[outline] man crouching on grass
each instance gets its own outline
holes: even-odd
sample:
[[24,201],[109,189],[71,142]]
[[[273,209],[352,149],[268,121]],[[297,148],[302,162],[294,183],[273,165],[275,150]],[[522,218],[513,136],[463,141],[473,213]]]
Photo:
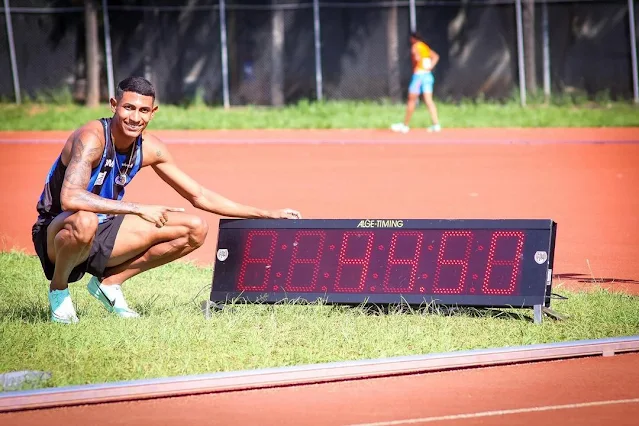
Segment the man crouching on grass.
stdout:
[[144,78],[130,77],[118,83],[116,97],[110,100],[113,116],[89,122],[71,134],[47,175],[43,191],[37,204],[38,218],[32,229],[32,239],[46,276],[50,281],[49,299],[52,322],[71,323],[78,321],[67,283],[79,281],[87,272],[92,275],[87,287],[90,294],[102,303],[107,310],[123,317],[139,317],[137,313],[130,309],[122,293],[121,285],[128,279],[142,272],[181,258],[201,246],[207,237],[208,226],[204,219],[184,213],[184,209],[160,205],[147,205],[122,201],[126,187],[142,167],[151,166],[163,180],[196,208],[223,216],[243,218],[302,218],[298,211],[290,209],[269,211],[236,203],[200,185],[179,168],[166,147],[158,138],[143,132],[157,111],[154,86]]

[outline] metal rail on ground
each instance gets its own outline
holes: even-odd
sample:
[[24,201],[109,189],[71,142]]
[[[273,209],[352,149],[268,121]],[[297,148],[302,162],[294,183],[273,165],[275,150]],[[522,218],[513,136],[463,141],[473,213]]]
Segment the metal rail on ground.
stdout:
[[626,337],[573,341],[556,343],[450,352],[424,355],[284,367],[145,380],[8,392],[0,395],[0,412],[4,412],[110,402],[182,396],[206,393],[223,392],[370,378],[421,373],[466,368],[495,366],[509,364],[563,359],[592,356],[609,356],[621,353],[639,352],[639,335]]

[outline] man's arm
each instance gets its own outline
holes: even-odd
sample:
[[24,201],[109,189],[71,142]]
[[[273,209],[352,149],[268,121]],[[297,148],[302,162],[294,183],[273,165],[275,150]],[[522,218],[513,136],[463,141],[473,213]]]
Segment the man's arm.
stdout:
[[71,151],[71,155],[61,190],[61,206],[63,210],[78,211],[84,211],[109,214],[135,214],[159,227],[163,226],[168,219],[166,213],[172,211],[177,212],[185,209],[152,205],[144,205],[108,199],[94,194],[86,189],[90,180],[92,167],[101,157],[104,146],[97,135],[90,131],[83,131],[74,136]]
[[202,186],[178,167],[164,144],[154,137],[149,137],[150,152],[144,156],[150,159],[150,164],[158,175],[162,179],[195,207],[205,211],[223,216],[242,218],[301,218],[299,212],[291,209],[267,210],[238,203]]
[[61,190],[61,206],[63,210],[78,211],[87,211],[96,213],[115,214],[125,214],[136,213],[140,210],[137,204],[107,199],[87,191],[87,187],[90,180],[93,164],[101,158],[104,146],[97,135],[91,131],[80,131],[74,138],[72,144],[69,164],[68,164]]

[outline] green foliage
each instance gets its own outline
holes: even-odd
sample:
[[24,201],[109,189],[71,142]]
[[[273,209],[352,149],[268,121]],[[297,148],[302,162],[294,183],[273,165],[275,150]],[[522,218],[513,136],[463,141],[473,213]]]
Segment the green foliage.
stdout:
[[[318,101],[301,100],[295,104],[277,108],[251,105],[242,107],[233,107],[226,111],[223,107],[207,105],[201,91],[196,90],[192,98],[183,105],[161,105],[149,129],[359,129],[388,129],[390,124],[403,120],[405,105],[384,99],[377,101]],[[547,103],[541,94],[531,95],[525,108],[520,106],[518,93],[514,93],[511,99],[499,100],[477,98],[443,102],[437,102],[440,120],[445,128],[515,127],[602,127],[639,126],[639,109],[631,103],[611,101],[609,93],[603,92],[590,99],[579,93],[567,93],[555,96]],[[90,120],[112,115],[107,104],[91,109],[70,102],[70,93],[62,91],[39,96],[36,100],[29,99],[19,106],[11,103],[0,103],[0,130],[72,130]],[[419,104],[410,125],[415,128],[424,128],[430,125],[430,119],[423,104]],[[50,98],[55,102],[44,103],[35,101]]]

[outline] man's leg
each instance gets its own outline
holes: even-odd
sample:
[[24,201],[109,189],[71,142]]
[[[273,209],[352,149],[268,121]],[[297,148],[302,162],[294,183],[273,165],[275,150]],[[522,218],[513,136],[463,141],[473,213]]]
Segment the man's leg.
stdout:
[[49,225],[47,229],[47,255],[49,259],[55,266],[53,275],[50,284],[50,290],[48,296],[51,309],[51,319],[56,322],[69,323],[78,321],[77,316],[68,291],[68,282],[70,274],[75,267],[86,260],[89,255],[98,225],[98,218],[94,213],[79,211],[81,212],[66,212],[56,217]]
[[49,258],[55,265],[54,273],[50,285],[50,290],[65,290],[68,286],[68,279],[74,267],[86,260],[90,252],[91,247],[98,225],[98,217],[93,213],[80,211],[78,212],[65,212],[55,218],[49,225],[47,229],[47,253]]
[[114,312],[123,317],[135,317],[140,316],[129,308],[121,289],[121,284],[126,280],[142,272],[162,265],[182,257],[196,249],[204,243],[208,230],[206,222],[198,217],[181,213],[168,213],[168,221],[163,227],[159,228],[154,224],[133,215],[125,216],[116,236],[112,250],[102,277],[93,277],[88,284],[88,291],[101,302],[110,312]]
[[126,280],[142,272],[162,265],[180,258],[200,247],[204,242],[208,232],[208,224],[199,217],[182,213],[175,213],[169,212],[167,222],[161,229],[152,223],[133,215],[129,215],[125,217],[116,238],[111,256],[108,260],[102,283],[106,285],[113,284],[121,284]]

